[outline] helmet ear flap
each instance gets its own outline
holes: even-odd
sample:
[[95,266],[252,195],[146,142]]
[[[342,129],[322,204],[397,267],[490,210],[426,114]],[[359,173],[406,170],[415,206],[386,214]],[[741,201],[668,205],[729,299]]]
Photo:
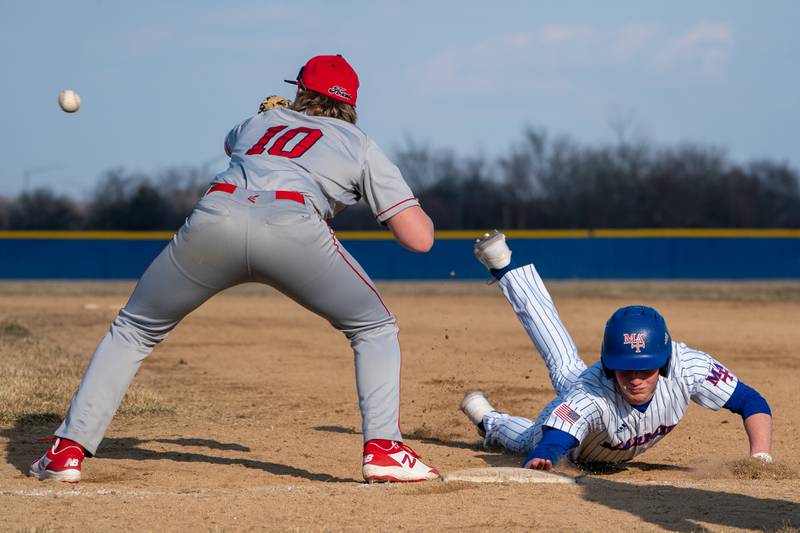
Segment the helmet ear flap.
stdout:
[[659,370],[659,374],[663,377],[668,377],[669,373],[669,369],[671,358],[671,354],[667,359],[665,363]]
[[603,361],[606,348],[605,338],[604,337],[601,347],[601,356],[600,360],[603,371],[607,379],[612,380],[614,379],[614,372],[606,367],[604,360]]

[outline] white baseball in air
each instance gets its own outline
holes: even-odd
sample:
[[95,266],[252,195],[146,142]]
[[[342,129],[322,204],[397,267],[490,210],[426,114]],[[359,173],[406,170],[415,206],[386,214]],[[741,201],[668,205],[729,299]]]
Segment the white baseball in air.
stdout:
[[60,92],[59,95],[59,104],[63,111],[71,114],[79,110],[81,101],[79,95],[73,90],[68,89]]

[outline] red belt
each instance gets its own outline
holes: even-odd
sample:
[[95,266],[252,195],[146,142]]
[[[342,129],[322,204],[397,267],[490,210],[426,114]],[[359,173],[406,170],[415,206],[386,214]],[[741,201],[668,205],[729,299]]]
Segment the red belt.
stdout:
[[[278,191],[274,191],[274,196],[276,200],[289,200],[304,204],[305,204],[305,198],[301,193],[293,191],[284,191],[280,190]],[[226,183],[218,183],[211,186],[205,194],[209,194],[216,191],[221,191],[231,194],[238,188],[234,185]]]

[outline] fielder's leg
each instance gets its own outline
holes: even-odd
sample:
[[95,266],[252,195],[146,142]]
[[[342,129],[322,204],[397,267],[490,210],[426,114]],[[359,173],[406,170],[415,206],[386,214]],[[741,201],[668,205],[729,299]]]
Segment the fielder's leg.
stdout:
[[250,231],[249,262],[254,274],[310,310],[325,318],[348,338],[355,355],[356,378],[365,441],[372,439],[402,440],[399,427],[400,348],[395,317],[386,307],[373,283],[358,263],[344,248],[325,223],[315,214],[310,214],[305,206],[288,201],[275,201],[254,212],[254,217],[263,221],[264,231]]
[[[356,383],[362,419],[362,430],[365,443],[365,479],[412,481],[436,478],[438,473],[420,461],[414,451],[403,444],[399,424],[400,374],[401,356],[395,317],[388,309],[368,275],[335,237],[332,230],[316,215],[300,204],[284,201],[276,201],[254,211],[253,225],[260,225],[264,231],[251,231],[248,249],[251,268],[267,283],[272,285],[310,310],[325,318],[348,338],[354,353]],[[386,464],[379,466],[377,475],[370,470],[375,462],[384,459]],[[273,254],[271,250],[281,250],[280,254]]]
[[240,281],[244,274],[243,231],[237,232],[229,221],[231,211],[203,198],[191,217],[171,242],[148,267],[127,303],[113,322],[109,331],[96,350],[73,398],[66,418],[55,435],[81,444],[90,454],[94,454],[140,365],[158,343],[164,340],[181,319],[219,291]]

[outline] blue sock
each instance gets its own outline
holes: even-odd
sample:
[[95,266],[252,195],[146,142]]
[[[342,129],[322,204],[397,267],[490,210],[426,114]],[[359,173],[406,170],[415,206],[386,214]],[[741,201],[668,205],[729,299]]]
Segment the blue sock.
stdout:
[[490,269],[490,273],[498,280],[499,280],[509,271],[517,268],[515,264],[513,258],[510,263],[505,267],[501,269]]

